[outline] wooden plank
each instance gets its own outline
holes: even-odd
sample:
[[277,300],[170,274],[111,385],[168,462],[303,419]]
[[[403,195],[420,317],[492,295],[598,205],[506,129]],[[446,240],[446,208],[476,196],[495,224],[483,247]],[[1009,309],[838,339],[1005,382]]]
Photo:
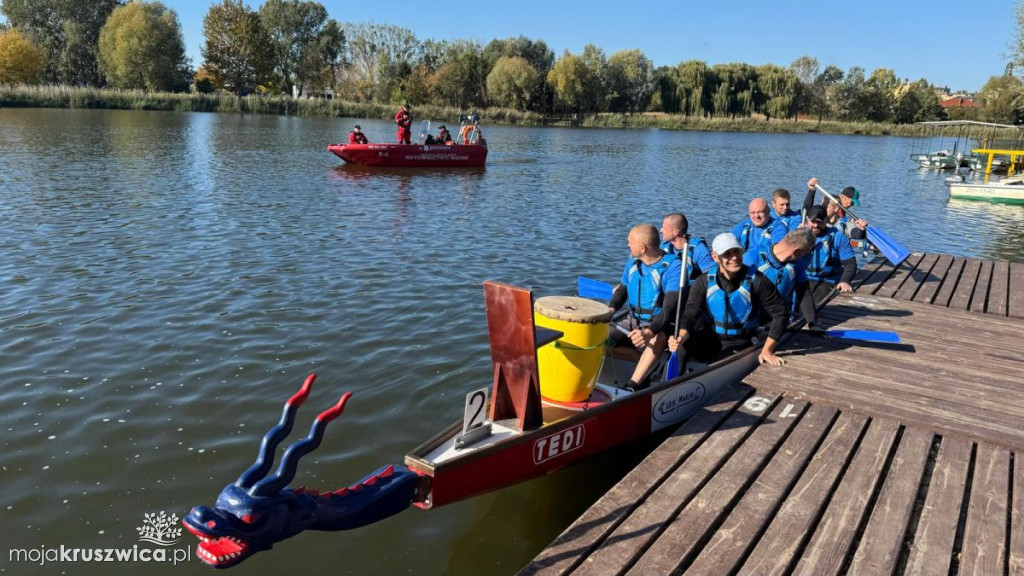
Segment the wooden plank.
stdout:
[[928,276],[923,281],[921,287],[913,297],[913,301],[931,304],[940,288],[945,277],[948,273],[951,265],[953,261],[953,257],[949,255],[940,255]]
[[993,265],[993,261],[982,261],[979,273],[970,304],[970,311],[981,313],[985,312],[989,297],[990,283],[992,279]]
[[860,442],[862,434],[868,422],[866,417],[850,412],[843,412],[815,454],[766,530],[738,572],[739,576],[779,576],[788,573],[795,556],[811,536],[824,508],[829,504],[831,494],[841,478],[847,462]]
[[751,397],[693,454],[688,458],[615,528],[600,547],[596,549],[574,573],[579,575],[616,573],[631,565],[658,535],[661,526],[675,516],[704,485],[768,412],[778,398],[778,394]]
[[737,569],[740,561],[749,549],[757,540],[759,534],[789,493],[799,478],[801,472],[815,453],[838,415],[836,409],[818,404],[810,407],[796,428],[733,510],[725,521],[701,550],[694,562],[686,569],[685,574],[690,576],[727,574]]
[[1024,318],[1024,263],[1018,262],[1014,262],[1010,264],[1010,273],[1008,303],[1008,316],[1019,318]]
[[981,260],[971,258],[967,260],[962,274],[948,305],[950,308],[958,310],[968,310],[971,298],[972,297],[981,266]]
[[629,570],[627,574],[634,576],[644,576],[650,574],[671,574],[681,565],[687,565],[715,528],[774,454],[787,433],[799,420],[807,406],[806,402],[782,399],[770,415],[764,419],[714,476],[675,517],[668,522],[658,537]]
[[1010,266],[1008,262],[1004,261],[996,261],[994,264],[989,295],[989,302],[985,313],[1001,316],[1007,316],[1009,274]]
[[927,494],[904,573],[908,575],[948,574],[953,554],[953,547],[960,516],[961,507],[973,443],[963,438],[946,435],[942,440],[929,483]]
[[1016,451],[1013,466],[1013,483],[1010,540],[1010,546],[1008,558],[1008,576],[1024,576],[1024,453]]
[[930,275],[931,271],[939,257],[937,254],[926,254],[921,260],[907,279],[893,297],[899,300],[912,300],[914,296],[926,280]]
[[653,452],[601,498],[559,536],[518,574],[525,576],[567,574],[590,554],[621,522],[639,504],[695,450],[755,391],[750,386],[739,384],[725,389],[713,403],[703,408],[686,421]]
[[932,304],[948,308],[950,300],[953,295],[960,277],[964,269],[966,261],[962,258],[954,258],[935,296],[932,301]]
[[1005,565],[1007,508],[1009,489],[1009,464],[1010,454],[1007,450],[979,442],[976,453],[973,480],[961,554],[960,576],[982,576],[1003,574]]
[[902,549],[927,460],[932,447],[933,434],[918,428],[906,428],[864,532],[849,570],[850,574],[893,574]]
[[924,256],[923,254],[911,254],[895,271],[874,293],[876,296],[890,298],[894,296],[902,285],[910,276],[912,272],[920,262]]
[[879,256],[857,271],[851,284],[857,292],[862,289],[866,293],[870,293],[882,282],[891,274],[894,269],[884,257]]
[[793,573],[798,576],[835,576],[839,574],[859,526],[867,511],[867,506],[881,479],[882,472],[896,438],[899,427],[897,422],[885,419],[874,419],[850,465]]

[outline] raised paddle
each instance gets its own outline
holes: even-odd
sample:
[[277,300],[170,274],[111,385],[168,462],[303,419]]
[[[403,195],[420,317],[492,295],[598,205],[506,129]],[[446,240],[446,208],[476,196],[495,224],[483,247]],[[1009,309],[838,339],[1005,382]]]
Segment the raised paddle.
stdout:
[[[686,272],[689,256],[688,251],[689,243],[687,239],[682,249],[683,255],[681,266],[675,321],[675,330],[677,336],[679,331],[680,311],[682,303],[682,296],[685,284],[688,284],[688,276]],[[668,381],[677,377],[681,371],[681,363],[677,350],[672,351],[664,372],[664,381]]]
[[[882,253],[894,266],[898,266],[910,255],[910,251],[905,247],[879,229],[873,226],[867,226],[866,232],[869,241],[882,252]],[[847,208],[843,208],[841,203],[818,184],[816,188],[822,192],[826,197],[853,217],[854,219],[858,219],[854,213]]]
[[607,283],[592,278],[582,277],[578,277],[577,284],[578,295],[581,297],[605,301],[610,300],[613,293],[613,286]]

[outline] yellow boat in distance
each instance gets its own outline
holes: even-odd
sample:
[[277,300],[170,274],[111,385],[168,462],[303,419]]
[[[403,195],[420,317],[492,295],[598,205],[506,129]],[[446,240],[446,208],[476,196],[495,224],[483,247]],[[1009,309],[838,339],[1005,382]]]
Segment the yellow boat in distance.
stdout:
[[[970,155],[963,158],[963,163],[981,177],[970,178],[959,172],[945,179],[951,198],[978,200],[1010,204],[1024,204],[1024,176],[1014,176],[1024,169],[1024,130],[1014,125],[961,120],[926,122],[917,123],[933,127],[940,134],[955,127],[958,147],[962,138],[964,146],[960,149],[967,148],[966,143],[972,139],[970,135],[972,128],[980,127],[989,136],[972,138],[982,144],[979,148],[971,148]],[[993,179],[992,174],[1006,171],[1006,177]],[[962,165],[958,158],[957,167]]]

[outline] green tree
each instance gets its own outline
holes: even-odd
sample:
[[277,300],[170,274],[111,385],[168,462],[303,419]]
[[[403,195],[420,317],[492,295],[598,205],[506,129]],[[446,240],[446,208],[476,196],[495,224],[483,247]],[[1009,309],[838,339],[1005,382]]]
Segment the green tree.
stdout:
[[331,69],[339,64],[344,51],[344,33],[337,22],[329,18],[326,8],[318,2],[303,0],[267,0],[259,9],[260,18],[273,42],[275,54],[275,70],[282,85],[289,94],[295,85],[301,90],[311,81],[322,86],[330,77]]
[[718,81],[713,98],[713,104],[714,114],[718,116],[741,117],[749,117],[756,109],[756,99],[758,98],[757,69],[747,64],[739,63],[716,64],[712,69]]
[[616,52],[609,57],[607,65],[607,74],[609,101],[609,110],[619,112],[636,112],[645,110],[653,92],[653,63],[638,49]]
[[115,9],[101,30],[99,38],[99,64],[109,83],[116,87],[168,91],[185,91],[188,87],[190,73],[181,31],[176,13],[158,2],[135,1]]
[[546,81],[547,75],[555,62],[555,55],[543,41],[530,39],[523,36],[513,38],[492,40],[483,50],[483,57],[489,64],[489,73],[501,58],[506,57],[513,58],[517,57],[525,59],[538,73],[536,84],[531,87],[531,94],[528,109],[544,110],[550,107],[553,94],[549,93]]
[[585,64],[582,58],[565,51],[562,57],[556,61],[547,76],[547,81],[552,87],[557,99],[576,112],[582,112],[588,100],[588,87],[594,83],[593,72]]
[[801,82],[794,71],[769,64],[757,68],[759,104],[760,110],[769,120],[773,117],[778,118],[790,118],[796,115],[798,104],[801,98],[802,90]]
[[844,71],[833,65],[829,65],[815,78],[815,84],[818,88],[821,99],[817,101],[818,122],[821,122],[823,114],[827,113],[830,115],[833,113],[831,109],[836,98],[836,90],[838,85],[844,80]]
[[402,81],[412,70],[418,55],[419,43],[412,31],[398,26],[369,23],[346,24],[344,30],[347,41],[348,56],[358,77],[371,87],[373,96],[379,100],[395,100],[394,92],[398,90],[399,94],[397,99],[401,100]]
[[45,63],[42,52],[34,45],[16,28],[0,30],[0,84],[38,84],[45,70]]
[[801,93],[796,104],[797,113],[808,113],[820,109],[820,101],[824,99],[823,88],[817,81],[820,75],[820,66],[818,60],[805,54],[790,64],[790,70],[795,74],[801,85]]
[[715,83],[715,75],[704,61],[690,60],[679,64],[676,68],[678,80],[678,93],[682,114],[689,116],[704,116],[710,113],[713,107],[713,94],[712,90]]
[[260,85],[267,85],[273,82],[274,53],[271,38],[263,26],[258,13],[252,10],[240,0],[224,0],[219,4],[212,5],[204,18],[205,43],[201,51],[205,61],[204,65],[213,79],[215,86],[237,93],[253,91]]
[[1005,123],[1014,123],[1022,117],[1022,110],[1024,110],[1024,83],[1019,79],[1011,75],[992,76],[979,91],[979,99],[983,106],[982,110],[984,119],[992,122]]
[[605,110],[608,102],[607,71],[607,59],[603,50],[592,44],[586,44],[580,57],[582,62],[589,72],[587,76],[588,81],[585,87],[584,106],[585,111],[599,112]]
[[49,82],[98,86],[104,84],[99,69],[97,56],[99,31],[114,8],[119,4],[119,0],[3,0],[0,9],[12,27],[19,28],[42,52],[46,61],[45,80]]
[[490,99],[500,105],[520,110],[526,110],[529,103],[532,92],[538,81],[539,73],[526,59],[519,57],[509,57],[505,56],[498,59],[487,78],[488,95]]
[[465,108],[477,105],[483,105],[486,100],[486,81],[489,68],[482,54],[482,48],[478,43],[470,41],[460,41],[451,44],[447,47],[441,61],[445,62],[435,72],[431,79],[432,87],[442,103],[461,108]]

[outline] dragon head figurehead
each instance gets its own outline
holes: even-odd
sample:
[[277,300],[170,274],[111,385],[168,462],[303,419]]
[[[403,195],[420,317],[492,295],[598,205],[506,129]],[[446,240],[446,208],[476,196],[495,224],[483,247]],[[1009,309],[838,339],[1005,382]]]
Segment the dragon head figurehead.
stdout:
[[411,504],[420,482],[418,474],[400,466],[386,466],[350,486],[323,493],[302,488],[291,489],[286,486],[294,478],[299,459],[319,446],[327,424],[341,414],[351,394],[345,393],[334,406],[317,416],[307,436],[286,449],[276,472],[268,477],[276,448],[291,431],[297,410],[310,394],[315,375],[310,375],[299,391],[286,402],[280,422],[264,436],[255,463],[234,482],[223,489],[213,507],[197,506],[182,520],[185,528],[201,540],[196,550],[200,559],[213,567],[224,568],[237,564],[257,552],[270,549],[273,544],[307,530],[345,530],[372,523],[397,513]]

